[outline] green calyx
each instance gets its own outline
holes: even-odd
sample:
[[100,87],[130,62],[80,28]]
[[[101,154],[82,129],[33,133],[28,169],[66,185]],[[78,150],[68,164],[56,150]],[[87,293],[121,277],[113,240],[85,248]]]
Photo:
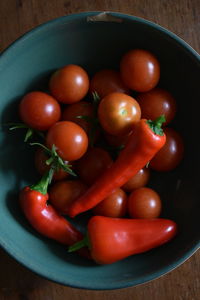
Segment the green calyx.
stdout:
[[49,157],[46,161],[46,164],[51,167],[51,168],[54,172],[60,170],[58,169],[62,169],[69,174],[75,177],[78,176],[72,171],[71,167],[72,167],[71,165],[67,165],[64,160],[60,157],[56,151],[56,149],[55,145],[53,145],[51,150],[42,144],[38,143],[30,143],[30,145],[35,145],[39,146],[43,148],[45,152]]
[[9,123],[6,125],[10,126],[9,129],[10,131],[18,129],[26,129],[26,133],[25,135],[24,142],[26,142],[32,138],[34,134],[38,135],[43,138],[44,138],[44,134],[41,131],[37,130],[34,129],[23,123]]
[[51,183],[53,176],[54,172],[61,168],[66,172],[73,176],[77,176],[76,175],[71,169],[71,165],[66,165],[64,161],[62,159],[57,153],[56,150],[55,145],[53,145],[51,150],[42,144],[38,143],[30,143],[30,145],[35,145],[39,146],[43,148],[45,152],[49,157],[46,161],[46,163],[49,167],[50,165],[50,169],[44,174],[39,182],[31,186],[30,185],[30,189],[35,190],[39,192],[44,195],[47,194],[49,184]]
[[164,134],[164,132],[161,126],[162,126],[164,122],[166,122],[165,116],[163,115],[159,116],[157,119],[153,120],[155,121],[149,120],[146,121],[150,128],[156,135],[163,136]]
[[91,124],[91,127],[88,134],[89,136],[89,140],[90,146],[92,146],[93,148],[94,144],[96,135],[96,133],[100,128],[100,124],[97,116],[98,114],[98,108],[100,100],[100,98],[97,92],[96,91],[92,93],[93,101],[92,103],[93,105],[94,116],[93,117],[85,115],[76,116],[78,117],[76,118],[82,119]]
[[84,238],[81,240],[72,245],[68,248],[68,252],[74,252],[84,247],[86,247],[90,248],[90,244],[88,234],[86,234]]
[[51,183],[54,172],[53,168],[50,168],[49,171],[44,174],[39,182],[34,185],[30,186],[30,189],[33,190],[37,191],[44,195],[48,194],[47,193],[49,184]]

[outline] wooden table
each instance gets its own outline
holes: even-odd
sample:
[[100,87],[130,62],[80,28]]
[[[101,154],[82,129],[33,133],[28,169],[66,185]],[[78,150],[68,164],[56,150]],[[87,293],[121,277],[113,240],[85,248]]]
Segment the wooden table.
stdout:
[[[84,11],[117,11],[134,15],[148,19],[161,25],[167,28],[182,38],[191,45],[194,49],[200,53],[200,0],[97,0],[25,0],[0,0],[0,52],[22,34],[34,27],[53,18],[72,13]],[[32,273],[17,263],[2,250],[0,250],[0,299],[27,300],[65,300],[63,299],[78,300],[86,299],[97,300],[113,299],[140,300],[195,300],[200,299],[200,251],[193,255],[190,259],[177,269],[158,279],[143,285],[131,288],[113,291],[94,291],[80,290],[62,286],[48,281]]]

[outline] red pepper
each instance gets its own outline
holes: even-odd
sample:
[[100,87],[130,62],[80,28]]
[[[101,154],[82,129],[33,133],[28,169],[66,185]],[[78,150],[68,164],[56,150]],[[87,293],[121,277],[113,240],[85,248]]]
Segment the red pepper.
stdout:
[[166,121],[163,115],[154,121],[148,121],[142,118],[135,126],[133,132],[130,136],[128,141],[124,149],[122,150],[117,159],[96,181],[82,196],[72,203],[70,207],[68,212],[69,216],[74,217],[79,214],[92,208],[108,196],[115,189],[122,186],[151,160],[158,151],[162,148],[166,141],[166,137],[161,127],[162,123]]
[[90,249],[92,258],[99,264],[109,264],[125,258],[132,255],[142,253],[159,246],[171,240],[177,234],[177,227],[176,223],[170,220],[158,218],[156,219],[132,219],[112,218],[101,216],[93,216],[88,223],[88,237],[77,243],[69,248],[69,252],[76,251],[87,244]]
[[40,233],[59,242],[63,244],[70,245],[82,238],[82,234],[75,229],[65,218],[59,215],[56,211],[51,205],[47,205],[48,194],[41,194],[40,192],[30,189],[30,187],[25,187],[20,193],[20,201],[21,207],[26,217],[31,225]]
[[25,187],[20,193],[20,204],[23,212],[31,225],[40,233],[65,245],[70,245],[82,239],[82,234],[71,224],[63,217],[57,213],[57,212],[51,205],[47,204],[48,199],[47,188],[50,181],[53,175],[53,171],[51,168],[50,171],[43,176],[41,181],[37,184],[33,186],[29,187]]

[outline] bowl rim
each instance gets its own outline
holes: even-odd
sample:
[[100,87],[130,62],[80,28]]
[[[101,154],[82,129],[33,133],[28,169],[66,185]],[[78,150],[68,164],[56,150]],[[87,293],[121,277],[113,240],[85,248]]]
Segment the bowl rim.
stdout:
[[[200,247],[200,240],[194,243],[194,244],[190,249],[186,250],[184,254],[178,259],[166,266],[162,268],[151,274],[144,276],[134,283],[135,280],[129,280],[111,284],[109,287],[105,284],[98,284],[94,285],[88,284],[87,286],[80,283],[76,284],[72,283],[69,278],[61,279],[54,277],[52,273],[50,274],[44,271],[41,271],[39,267],[29,262],[26,262],[20,254],[16,252],[0,237],[0,247],[5,250],[8,254],[22,265],[34,273],[54,282],[67,286],[75,288],[93,290],[110,290],[119,289],[136,286],[147,283],[164,275],[168,273],[178,267],[192,256]],[[159,32],[162,32],[166,37],[171,39],[178,44],[192,57],[196,59],[199,64],[200,62],[200,56],[197,51],[193,49],[190,45],[174,33],[167,29],[153,22],[140,17],[123,13],[111,11],[83,11],[85,12],[75,13],[71,14],[52,19],[33,28],[28,31],[14,41],[0,53],[0,65],[2,60],[7,61],[7,55],[9,59],[10,52],[21,43],[30,38],[37,32],[43,31],[51,26],[55,26],[57,24],[61,24],[65,21],[67,22],[71,21],[75,21],[92,16],[104,13],[119,18],[132,21],[137,23],[141,23],[149,26]]]

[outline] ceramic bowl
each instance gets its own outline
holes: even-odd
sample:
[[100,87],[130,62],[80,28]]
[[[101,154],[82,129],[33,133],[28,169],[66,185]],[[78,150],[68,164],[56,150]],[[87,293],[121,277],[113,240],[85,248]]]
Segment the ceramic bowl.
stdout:
[[[47,84],[51,73],[56,69],[70,63],[81,65],[92,75],[95,71],[105,68],[118,68],[121,55],[131,48],[143,48],[153,52],[158,58],[161,64],[161,77],[159,85],[173,93],[178,105],[176,121],[171,125],[178,130],[183,137],[185,146],[185,156],[181,164],[175,171],[159,174],[154,174],[151,184],[161,195],[164,207],[163,216],[174,220],[178,223],[179,232],[175,239],[169,243],[143,254],[136,255],[110,265],[97,265],[74,254],[69,254],[65,247],[40,235],[33,230],[20,211],[18,201],[18,192],[24,185],[32,183],[35,178],[31,149],[21,141],[21,132],[12,133],[5,129],[0,131],[0,245],[18,261],[28,268],[50,280],[72,287],[90,289],[114,289],[137,285],[159,277],[177,267],[193,254],[199,248],[199,193],[200,145],[198,141],[200,128],[198,104],[200,97],[199,79],[200,75],[200,56],[187,44],[174,34],[161,27],[146,20],[131,16],[118,13],[109,13],[89,12],[62,17],[46,23],[32,30],[20,38],[1,54],[0,61],[0,119],[2,123],[13,121],[16,116],[19,99],[27,92],[38,89],[43,89]],[[76,226],[80,225],[78,219],[75,219]]]

